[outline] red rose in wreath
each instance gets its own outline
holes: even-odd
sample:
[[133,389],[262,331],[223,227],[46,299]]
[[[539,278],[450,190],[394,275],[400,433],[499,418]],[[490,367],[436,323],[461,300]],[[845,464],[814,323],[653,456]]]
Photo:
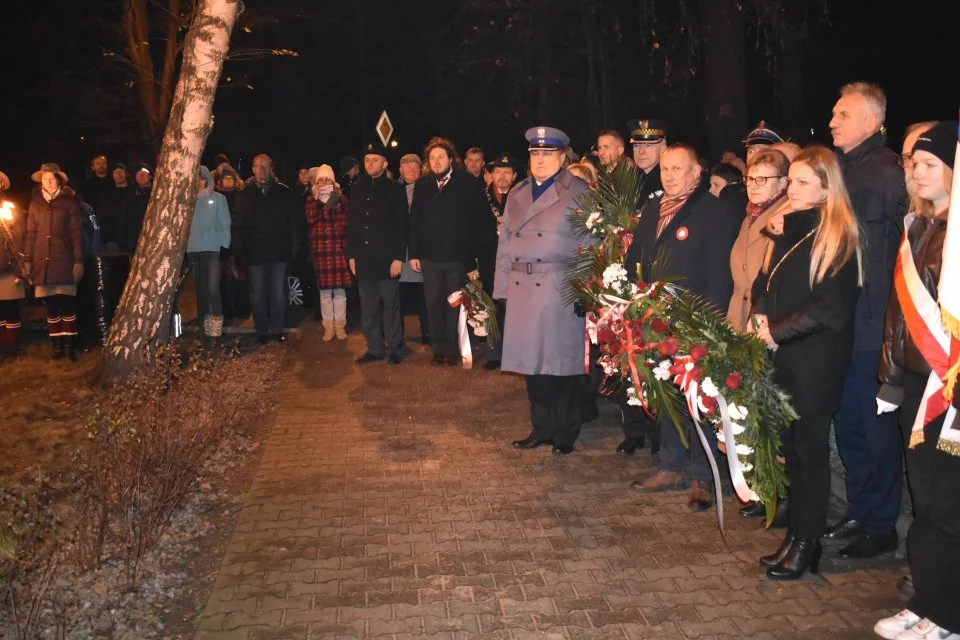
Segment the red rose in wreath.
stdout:
[[727,377],[725,381],[725,385],[731,390],[735,390],[741,386],[742,380],[742,376],[739,372],[735,371],[730,373]]

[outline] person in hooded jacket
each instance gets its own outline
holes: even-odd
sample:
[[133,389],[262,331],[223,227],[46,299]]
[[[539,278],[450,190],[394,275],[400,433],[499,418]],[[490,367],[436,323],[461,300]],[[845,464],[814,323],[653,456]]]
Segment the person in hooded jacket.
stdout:
[[229,247],[231,243],[231,218],[225,196],[213,190],[212,177],[208,168],[201,165],[199,188],[187,246],[187,257],[195,280],[197,295],[198,314],[202,319],[203,335],[215,339],[222,335],[223,315],[220,293],[220,249]]
[[26,258],[24,269],[35,289],[35,297],[43,299],[46,307],[48,331],[53,345],[53,359],[61,359],[66,354],[72,362],[76,360],[74,339],[77,333],[76,299],[77,285],[83,275],[83,247],[80,205],[75,193],[67,187],[68,177],[55,163],[44,163],[31,177],[41,185],[34,190],[28,210],[26,238],[24,250]]

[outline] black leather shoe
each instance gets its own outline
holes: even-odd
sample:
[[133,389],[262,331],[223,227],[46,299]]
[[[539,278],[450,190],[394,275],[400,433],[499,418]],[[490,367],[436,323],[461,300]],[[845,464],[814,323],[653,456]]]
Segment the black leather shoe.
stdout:
[[760,565],[766,567],[773,567],[780,563],[786,556],[790,548],[793,544],[795,540],[795,535],[793,531],[788,531],[785,537],[776,551],[772,554],[761,557],[759,560]]
[[760,502],[752,502],[739,510],[739,515],[746,518],[758,518],[765,517],[766,515],[765,505]]
[[403,361],[399,354],[395,353],[391,353],[388,357],[388,364],[393,365],[400,365]]
[[856,538],[865,533],[865,525],[859,521],[850,519],[846,517],[834,526],[828,528],[821,537],[822,539],[833,540],[839,540]]
[[533,449],[543,445],[552,444],[552,439],[537,439],[531,435],[521,440],[513,441],[513,447],[520,449]]
[[819,564],[822,554],[822,545],[818,539],[796,539],[786,552],[783,559],[777,564],[767,570],[767,577],[773,580],[797,580],[808,570],[815,574],[819,572]]
[[444,364],[445,356],[442,354],[435,354],[431,360],[431,364],[435,366],[441,366]]
[[369,352],[367,352],[355,360],[355,364],[361,365],[379,361],[383,360],[383,356],[378,356]]
[[491,371],[500,369],[501,365],[501,360],[488,360],[484,365],[484,369]]
[[461,363],[461,358],[458,356],[445,355],[443,363],[446,366],[450,367],[459,366]]
[[574,448],[572,445],[555,445],[552,450],[553,455],[568,455],[573,452]]
[[625,439],[616,447],[616,453],[619,455],[629,456],[634,454],[638,448],[642,448],[643,444],[633,439]]
[[865,534],[839,551],[841,557],[853,559],[864,559],[873,558],[884,553],[892,552],[896,550],[898,545],[898,535],[895,529],[882,534]]
[[268,341],[268,336],[264,335],[258,335],[257,338],[257,343],[260,345],[266,345]]

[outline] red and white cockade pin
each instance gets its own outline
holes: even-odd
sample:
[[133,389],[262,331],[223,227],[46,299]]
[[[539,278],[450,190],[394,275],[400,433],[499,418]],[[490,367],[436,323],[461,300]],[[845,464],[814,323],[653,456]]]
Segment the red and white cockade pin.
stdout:
[[676,232],[676,238],[681,241],[683,241],[687,239],[689,235],[689,231],[687,227],[679,227]]

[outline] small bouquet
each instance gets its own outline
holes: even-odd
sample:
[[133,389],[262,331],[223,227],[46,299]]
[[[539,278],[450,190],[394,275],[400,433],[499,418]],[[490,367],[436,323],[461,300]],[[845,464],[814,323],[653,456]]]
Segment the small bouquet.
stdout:
[[491,297],[484,291],[482,284],[479,280],[471,280],[460,291],[460,300],[466,313],[466,320],[476,336],[486,338],[488,346],[493,346],[500,341],[500,331],[497,321],[497,315],[495,303]]

